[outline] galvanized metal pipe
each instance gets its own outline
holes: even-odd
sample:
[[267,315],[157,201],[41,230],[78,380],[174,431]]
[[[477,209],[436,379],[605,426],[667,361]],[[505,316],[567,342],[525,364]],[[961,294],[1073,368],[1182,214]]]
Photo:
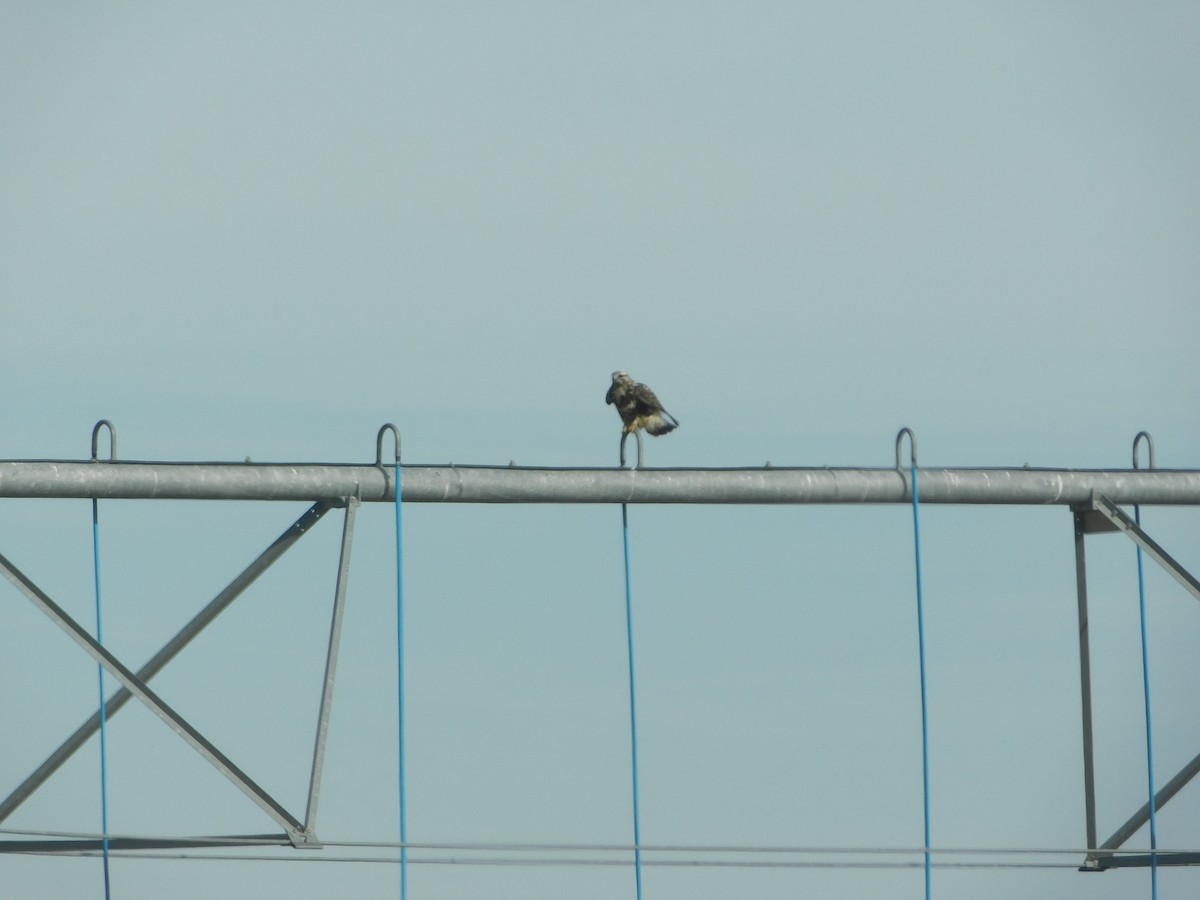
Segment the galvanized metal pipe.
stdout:
[[[909,474],[893,468],[828,468],[612,469],[407,465],[402,472],[404,502],[515,503],[885,504],[911,502]],[[176,463],[118,461],[0,461],[0,498],[75,498],[335,501],[353,495],[368,503],[394,500],[391,467],[342,464]],[[1094,492],[1120,504],[1167,505],[1200,505],[1200,470],[1125,470],[921,468],[921,502],[943,504],[1089,505]]]

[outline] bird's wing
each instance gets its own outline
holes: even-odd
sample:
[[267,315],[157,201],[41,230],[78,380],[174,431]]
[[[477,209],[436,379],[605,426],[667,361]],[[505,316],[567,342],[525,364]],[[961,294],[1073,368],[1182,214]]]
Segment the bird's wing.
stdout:
[[616,388],[616,383],[614,382],[609,388],[606,394],[605,400],[606,404],[610,405],[614,403],[614,399]]
[[639,416],[663,411],[662,405],[652,390],[646,385],[639,383],[634,383],[632,390],[632,394]]

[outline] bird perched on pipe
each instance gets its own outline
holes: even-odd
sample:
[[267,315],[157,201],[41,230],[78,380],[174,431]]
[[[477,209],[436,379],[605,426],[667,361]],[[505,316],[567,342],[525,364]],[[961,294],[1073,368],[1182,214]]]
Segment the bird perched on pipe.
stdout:
[[678,421],[667,412],[652,390],[645,385],[635,381],[624,371],[612,372],[612,384],[606,395],[606,403],[615,405],[623,423],[623,434],[634,434],[643,429],[653,436],[664,435],[678,427]]

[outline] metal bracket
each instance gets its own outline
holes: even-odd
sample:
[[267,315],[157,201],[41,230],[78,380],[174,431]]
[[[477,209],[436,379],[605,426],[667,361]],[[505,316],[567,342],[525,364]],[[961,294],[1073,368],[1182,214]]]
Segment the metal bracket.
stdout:
[[1093,495],[1092,510],[1108,519],[1116,530],[1122,531],[1143,549],[1145,553],[1153,559],[1197,599],[1200,600],[1200,582],[1185,569],[1145,532],[1134,520],[1104,496]]

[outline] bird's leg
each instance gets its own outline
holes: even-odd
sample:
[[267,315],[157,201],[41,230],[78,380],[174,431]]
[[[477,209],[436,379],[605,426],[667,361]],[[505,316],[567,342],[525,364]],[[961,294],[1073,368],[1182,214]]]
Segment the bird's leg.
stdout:
[[634,432],[637,443],[637,469],[641,469],[643,466],[643,443],[641,431],[639,430]]
[[625,468],[626,462],[625,447],[629,432],[623,429],[621,435],[619,450],[619,464],[621,468]]

